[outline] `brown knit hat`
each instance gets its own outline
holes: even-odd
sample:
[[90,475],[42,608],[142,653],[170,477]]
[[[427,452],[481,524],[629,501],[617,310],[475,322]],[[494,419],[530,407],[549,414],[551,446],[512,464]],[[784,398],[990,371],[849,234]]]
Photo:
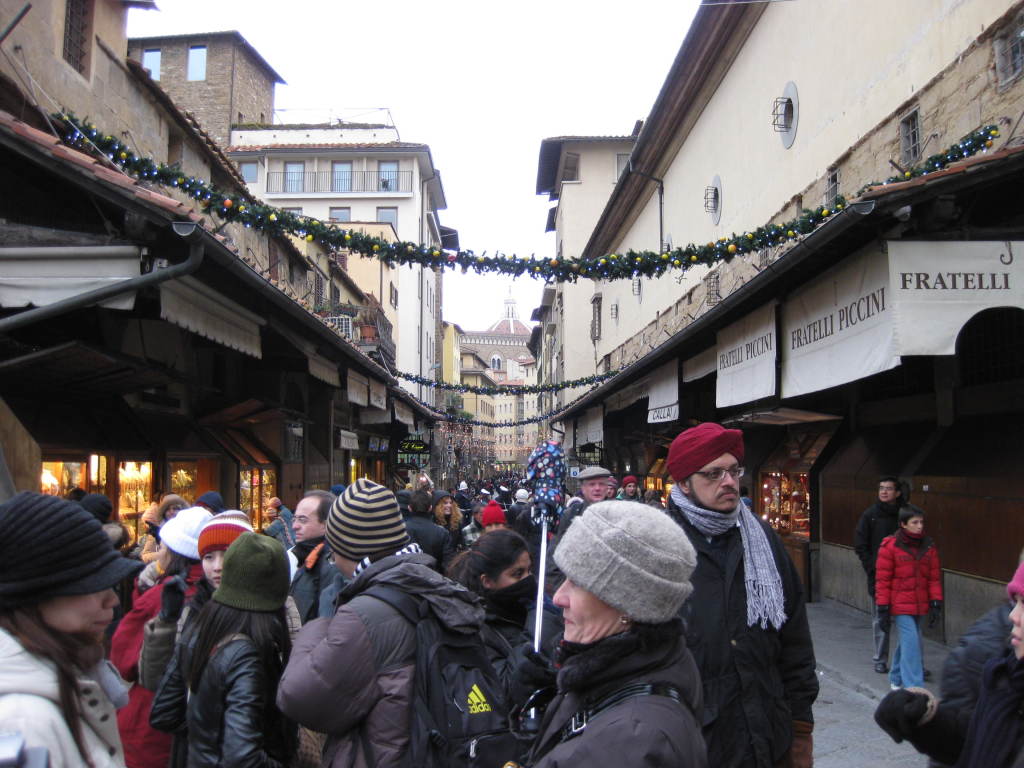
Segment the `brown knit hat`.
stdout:
[[400,549],[410,542],[394,493],[364,477],[349,485],[335,501],[329,513],[326,523],[326,537],[332,551],[349,560],[359,561],[367,556]]

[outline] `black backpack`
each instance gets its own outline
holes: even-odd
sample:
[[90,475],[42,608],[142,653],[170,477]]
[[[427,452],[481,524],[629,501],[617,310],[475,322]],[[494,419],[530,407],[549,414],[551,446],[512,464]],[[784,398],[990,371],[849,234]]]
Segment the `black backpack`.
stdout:
[[426,600],[414,597],[396,588],[377,584],[360,593],[380,600],[391,606],[413,625],[416,635],[416,649],[409,750],[404,763],[415,768],[498,768],[520,756],[524,748],[510,730],[509,710],[501,683],[490,662],[479,633],[467,635],[450,631],[435,618]]

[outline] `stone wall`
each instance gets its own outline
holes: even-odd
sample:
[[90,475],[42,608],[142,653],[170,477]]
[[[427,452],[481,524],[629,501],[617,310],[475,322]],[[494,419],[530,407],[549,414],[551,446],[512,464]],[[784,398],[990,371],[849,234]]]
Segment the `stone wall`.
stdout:
[[[901,119],[916,107],[921,117],[922,158],[941,152],[970,132],[988,123],[998,124],[1003,134],[994,146],[999,147],[1009,138],[1010,129],[1024,110],[1024,78],[1000,86],[997,76],[993,40],[1024,4],[1017,4],[1002,20],[981,36],[972,46],[896,110],[878,123],[870,133],[836,159],[826,172],[784,204],[770,221],[777,224],[799,216],[803,208],[813,208],[824,204],[829,170],[838,169],[840,174],[840,194],[851,200],[865,184],[885,179],[898,173],[888,161],[900,159],[899,123]],[[690,289],[658,314],[655,320],[609,354],[603,362],[604,368],[617,369],[641,358],[706,312],[715,303],[708,295],[708,280],[706,275],[701,283]],[[718,276],[719,296],[723,299],[767,265],[785,254],[793,244],[786,244],[766,254],[748,254],[719,265],[708,274]],[[763,222],[750,222],[751,229]]]

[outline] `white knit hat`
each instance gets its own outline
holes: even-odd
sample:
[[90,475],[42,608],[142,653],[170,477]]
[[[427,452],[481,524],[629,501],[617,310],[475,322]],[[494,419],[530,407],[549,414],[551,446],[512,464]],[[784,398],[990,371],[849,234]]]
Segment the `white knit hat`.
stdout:
[[690,578],[696,566],[696,553],[685,532],[661,511],[644,504],[622,500],[610,500],[589,505],[582,515],[573,520],[554,553],[554,561],[572,582],[634,620],[647,623],[663,623],[673,618],[692,591]]
[[199,560],[198,539],[201,530],[204,524],[214,516],[208,510],[202,507],[191,507],[178,512],[173,518],[160,527],[160,539],[170,549],[176,553],[193,560]]

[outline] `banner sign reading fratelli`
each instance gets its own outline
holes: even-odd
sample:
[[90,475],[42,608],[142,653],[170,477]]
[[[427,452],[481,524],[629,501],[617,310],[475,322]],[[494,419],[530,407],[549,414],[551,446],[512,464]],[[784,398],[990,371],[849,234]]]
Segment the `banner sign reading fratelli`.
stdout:
[[893,296],[898,348],[901,355],[955,355],[957,338],[961,329],[976,314],[986,309],[998,307],[1024,307],[1024,242],[1020,241],[889,241],[888,246],[889,270]]
[[793,293],[783,306],[781,327],[782,369],[781,397],[788,398],[833,387],[893,368],[900,363],[894,332],[894,312],[887,257],[875,244]]
[[716,406],[720,408],[744,403],[776,395],[776,370],[777,352],[775,302],[771,302],[717,333],[717,367]]

